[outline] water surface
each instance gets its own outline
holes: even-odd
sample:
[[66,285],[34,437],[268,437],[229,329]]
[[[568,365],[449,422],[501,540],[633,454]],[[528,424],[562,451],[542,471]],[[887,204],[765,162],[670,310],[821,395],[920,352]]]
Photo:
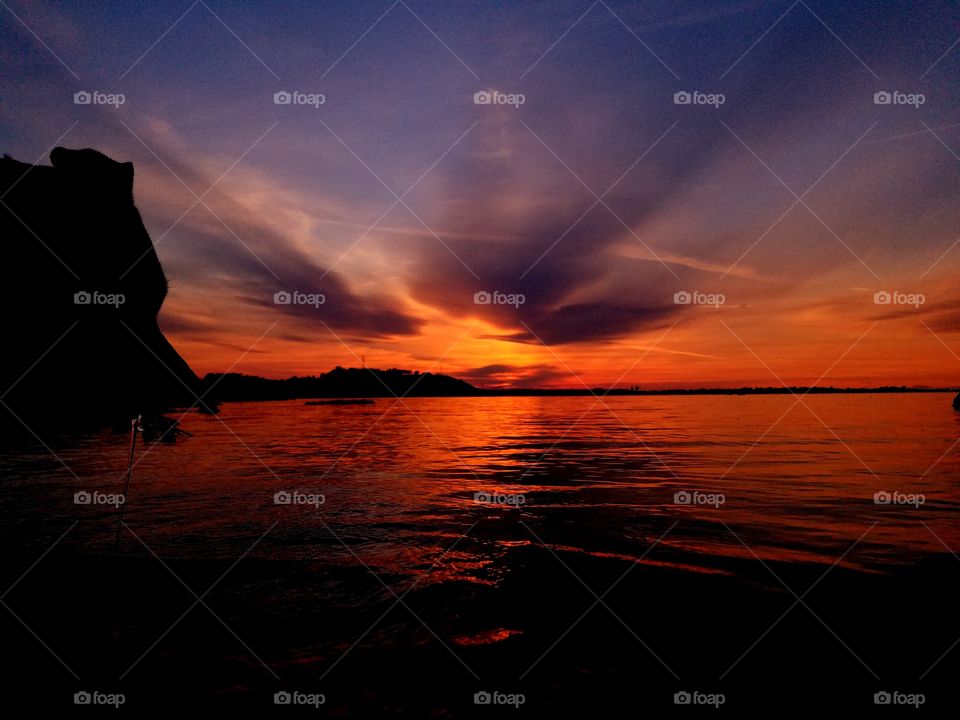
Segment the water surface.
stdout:
[[[174,443],[138,446],[126,521],[168,555],[232,556],[243,549],[249,535],[277,523],[258,552],[280,559],[314,557],[332,534],[364,542],[364,557],[373,566],[406,573],[479,520],[488,545],[479,561],[535,539],[522,524],[543,523],[551,541],[583,553],[616,553],[638,559],[667,521],[678,523],[662,541],[669,559],[699,570],[719,567],[723,556],[750,554],[731,532],[738,534],[759,557],[831,562],[875,522],[860,551],[844,561],[874,571],[942,547],[930,529],[951,547],[960,546],[960,535],[949,519],[960,499],[960,454],[953,452],[960,426],[946,394],[810,395],[799,402],[792,396],[550,398],[424,398],[380,400],[373,406],[306,406],[302,401],[225,404],[219,417],[185,414],[181,426],[194,435]],[[85,520],[75,532],[93,549],[110,543],[114,508],[75,506],[73,496],[79,490],[117,492],[127,458],[128,436],[107,432],[46,441],[58,458],[42,446],[2,457],[0,495],[6,519],[1,532],[30,538],[32,525]],[[295,490],[324,496],[323,505],[276,505],[275,493]],[[924,504],[876,505],[876,492],[922,495]],[[476,502],[476,492],[523,495],[520,507]],[[677,492],[723,495],[711,505],[677,504]]]

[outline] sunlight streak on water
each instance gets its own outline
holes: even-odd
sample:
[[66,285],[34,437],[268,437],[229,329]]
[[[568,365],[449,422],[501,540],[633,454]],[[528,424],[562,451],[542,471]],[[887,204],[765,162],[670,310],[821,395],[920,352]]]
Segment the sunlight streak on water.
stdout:
[[[438,562],[430,583],[452,578],[495,584],[519,548],[545,542],[553,548],[600,557],[639,558],[669,525],[678,523],[648,562],[707,572],[723,571],[725,558],[740,557],[832,563],[874,522],[878,525],[844,564],[871,570],[944,548],[922,522],[954,549],[960,548],[960,531],[948,519],[960,499],[957,452],[946,454],[960,429],[946,394],[807,396],[808,410],[789,396],[608,398],[598,405],[591,398],[384,399],[371,406],[305,406],[302,401],[225,404],[220,419],[190,414],[181,425],[195,436],[140,450],[125,520],[163,556],[235,557],[275,520],[279,524],[255,554],[275,559],[357,563],[338,538],[376,571],[414,576]],[[75,538],[90,549],[109,549],[117,522],[113,508],[75,506],[72,495],[79,490],[118,492],[128,438],[107,431],[51,445],[79,477],[79,481],[42,448],[2,455],[0,497],[5,513],[4,540],[13,545],[35,535],[36,523],[56,527],[83,518]],[[324,495],[323,505],[276,505],[273,496],[283,490]],[[874,504],[875,492],[923,493],[923,506]],[[524,496],[520,506],[477,503],[477,492]],[[676,493],[703,492],[699,499],[723,496],[723,505],[676,503]]]

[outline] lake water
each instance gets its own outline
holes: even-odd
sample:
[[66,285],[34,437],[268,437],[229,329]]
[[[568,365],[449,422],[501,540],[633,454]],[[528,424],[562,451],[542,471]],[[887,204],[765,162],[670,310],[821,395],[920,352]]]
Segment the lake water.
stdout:
[[[291,677],[324,685],[344,673],[341,688],[351,687],[387,650],[431,647],[431,662],[477,685],[480,667],[516,658],[513,679],[497,676],[501,685],[518,684],[553,666],[552,691],[568,682],[546,649],[624,570],[662,583],[655,589],[625,582],[618,614],[642,625],[650,616],[630,593],[672,598],[677,588],[710,595],[713,577],[730,579],[726,600],[737,606],[740,593],[763,584],[760,596],[780,598],[755,628],[723,636],[727,647],[708,658],[678,652],[660,662],[675,677],[717,678],[785,607],[780,579],[793,568],[813,572],[797,593],[826,570],[843,577],[895,577],[960,547],[960,525],[955,521],[960,495],[960,422],[948,394],[764,396],[497,398],[417,398],[353,406],[306,406],[302,401],[225,404],[219,416],[185,415],[181,427],[192,434],[171,444],[138,445],[120,547],[114,545],[118,512],[110,505],[77,505],[75,492],[118,493],[129,447],[129,436],[108,431],[68,437],[43,437],[46,444],[4,451],[0,465],[0,538],[21,572],[70,527],[54,554],[70,553],[63,566],[106,558],[111,567],[129,557],[167,562],[176,575],[195,574],[197,594],[228,570],[217,608],[257,651],[223,634],[204,651],[242,665],[237,683],[226,669],[213,685],[222,689]],[[97,659],[98,672],[118,677],[182,610],[155,609],[151,623],[132,623],[115,657]],[[145,588],[177,581],[158,564],[129,571]],[[179,662],[176,643],[166,640],[148,653],[143,665]],[[408,590],[418,613],[398,609],[368,634],[362,632]],[[569,641],[594,678],[587,637]],[[483,647],[509,647],[510,653],[461,659]],[[77,662],[93,640],[72,638]],[[937,656],[917,658],[915,676]],[[860,662],[880,677],[876,658]],[[929,650],[949,647],[949,632]]]
[[[951,519],[960,501],[960,452],[950,452],[960,436],[960,416],[951,409],[948,394],[811,396],[799,404],[792,396],[593,398],[389,399],[370,406],[306,406],[302,401],[225,404],[219,417],[184,415],[181,427],[194,435],[172,444],[138,445],[126,521],[166,554],[233,555],[243,550],[250,534],[278,523],[259,551],[280,558],[312,557],[318,540],[331,532],[364,542],[364,558],[374,567],[408,573],[477,520],[495,520],[503,535],[486,538],[506,557],[516,544],[539,541],[523,531],[520,521],[542,523],[547,540],[587,554],[617,553],[636,560],[667,519],[678,523],[661,544],[692,570],[715,568],[725,555],[748,552],[723,525],[737,532],[760,557],[831,562],[873,522],[880,523],[849,563],[874,569],[943,547],[921,523],[928,523],[951,547],[960,547],[960,530]],[[114,508],[74,505],[77,490],[119,493],[129,446],[128,435],[105,432],[79,438],[45,440],[63,464],[44,448],[3,456],[0,498],[7,515],[2,532],[28,538],[33,524],[84,520],[76,533],[91,549],[113,542]],[[275,493],[296,491],[324,497],[296,499],[304,504],[276,505]],[[897,496],[889,506],[875,504],[876,492],[922,495],[922,501]],[[477,502],[476,493],[503,494],[489,503]],[[686,506],[675,501],[685,491],[693,501]],[[491,557],[473,558],[484,567]]]

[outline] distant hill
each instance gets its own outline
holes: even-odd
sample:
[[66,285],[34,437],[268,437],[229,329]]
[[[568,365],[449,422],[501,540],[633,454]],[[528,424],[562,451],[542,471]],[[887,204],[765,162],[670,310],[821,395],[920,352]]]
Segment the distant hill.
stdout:
[[339,366],[319,376],[293,377],[281,381],[234,373],[206,375],[203,380],[204,389],[212,389],[207,399],[216,402],[293,399],[298,398],[333,398],[422,397],[467,396],[481,394],[478,389],[466,382],[446,375],[419,372],[401,369],[343,368]]
[[202,382],[204,390],[210,393],[204,397],[206,402],[251,401],[326,398],[455,397],[498,397],[525,396],[544,397],[583,396],[711,395],[847,394],[941,392],[956,392],[958,388],[936,388],[897,386],[866,388],[808,387],[759,387],[668,389],[615,388],[569,389],[504,388],[490,389],[478,388],[462,380],[450,376],[399,369],[343,368],[338,366],[329,372],[316,376],[294,377],[278,380],[234,373],[213,373],[206,375]]

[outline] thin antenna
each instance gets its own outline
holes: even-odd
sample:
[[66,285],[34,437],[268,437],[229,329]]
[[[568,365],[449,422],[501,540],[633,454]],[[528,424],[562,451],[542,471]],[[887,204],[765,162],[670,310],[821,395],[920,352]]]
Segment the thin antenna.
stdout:
[[143,431],[142,424],[142,414],[131,420],[131,432],[128,465],[123,478],[123,489],[122,494],[123,500],[120,506],[115,540],[115,544],[119,547],[121,530],[123,523],[124,512],[126,508],[132,476],[132,472],[136,442],[137,433]]

